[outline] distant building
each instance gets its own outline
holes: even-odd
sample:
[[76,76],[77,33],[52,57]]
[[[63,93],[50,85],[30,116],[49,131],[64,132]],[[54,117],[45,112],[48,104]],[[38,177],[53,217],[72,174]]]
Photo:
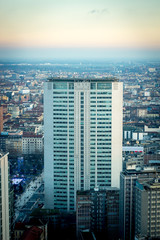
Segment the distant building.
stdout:
[[148,181],[144,183],[140,181],[140,180],[136,182],[135,193],[135,234],[145,236],[151,238],[160,239],[160,178],[156,178],[151,181]]
[[17,106],[14,104],[10,104],[7,106],[8,114],[9,112],[12,116],[12,118],[15,118],[19,116],[20,112],[19,106]]
[[0,136],[0,150],[2,150],[4,152],[9,152],[9,153],[12,157],[13,155],[15,156],[20,155],[21,157],[22,153],[22,131],[12,131],[14,132],[10,131],[12,132],[2,132]]
[[25,154],[42,154],[43,152],[43,135],[38,135],[30,133],[25,133],[22,138],[22,153]]
[[138,108],[137,111],[137,116],[140,117],[146,117],[147,113],[147,108]]
[[145,154],[144,157],[144,164],[149,165],[149,164],[152,165],[160,165],[160,154],[156,153],[154,154]]
[[133,152],[131,153],[135,152],[133,153],[139,153],[137,152],[142,153],[144,150],[143,146],[123,146],[122,151],[125,152]]
[[149,91],[145,91],[144,94],[145,97],[150,97],[150,92]]
[[123,131],[123,139],[126,140],[136,140],[140,141],[145,139],[147,137],[148,133],[144,132],[143,129],[141,129],[134,127],[129,126],[127,127],[124,126]]
[[148,133],[160,133],[160,126],[158,127],[148,127],[146,124],[144,127],[144,131]]

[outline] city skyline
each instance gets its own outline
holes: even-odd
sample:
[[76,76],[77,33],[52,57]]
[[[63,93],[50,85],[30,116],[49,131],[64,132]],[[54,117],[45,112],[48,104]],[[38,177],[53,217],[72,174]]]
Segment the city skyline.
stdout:
[[[14,211],[10,218],[12,226],[11,233],[16,237],[20,234],[27,235],[35,230],[43,235],[48,233],[48,240],[56,236],[60,239],[76,239],[76,230],[89,229],[97,238],[105,236],[112,240],[111,226],[115,235],[118,229],[122,230],[118,238],[125,235],[125,240],[133,238],[141,239],[141,234],[145,234],[138,223],[144,223],[147,230],[144,237],[160,237],[159,225],[160,213],[160,207],[158,203],[160,197],[159,184],[160,174],[158,170],[160,163],[160,156],[159,152],[160,146],[159,136],[160,132],[160,68],[159,61],[148,59],[143,60],[119,61],[114,60],[104,61],[73,60],[69,61],[63,60],[53,61],[0,61],[0,87],[1,121],[0,144],[1,152],[9,152],[8,157],[10,168],[9,174],[5,179],[6,186],[11,186],[10,205]],[[50,185],[54,177],[54,194],[51,188],[47,195],[55,203],[54,207],[63,210],[67,204],[67,210],[74,211],[73,214],[64,214],[56,209],[46,210],[46,200],[43,193],[47,193],[45,187]],[[140,195],[134,194],[138,190],[135,186],[137,180],[142,180],[155,189],[144,201],[138,196],[147,195],[145,190]],[[115,191],[112,187],[119,181],[119,174],[115,172],[121,159],[123,164],[122,173],[124,177],[120,181],[120,189]],[[120,138],[115,136],[118,132],[120,121],[121,123],[123,114],[123,127],[120,132],[123,137],[122,145],[115,142]],[[55,162],[44,165],[44,157],[43,153],[47,151],[48,156],[45,160],[45,164],[52,155]],[[117,146],[121,146],[121,157],[112,158],[112,154],[119,153]],[[120,98],[118,93],[122,88],[123,83],[123,107]],[[47,143],[45,137],[46,125],[50,136]],[[44,222],[43,229],[36,225],[39,221]],[[80,186],[82,191],[76,195],[76,186]],[[108,193],[100,190],[105,186],[109,189]],[[86,191],[89,185],[92,189],[96,186],[95,191]],[[148,215],[143,222],[144,210]],[[48,183],[44,181],[46,174],[49,179]],[[106,79],[114,79],[113,85]],[[43,89],[44,84],[47,89],[47,94]],[[121,120],[117,117],[121,110]],[[43,171],[46,166],[48,166],[48,171]],[[75,202],[75,195],[80,202]],[[147,205],[152,206],[147,212]],[[46,221],[53,223],[46,226]],[[48,115],[48,125],[45,119]],[[151,232],[146,226],[151,226]],[[86,197],[89,192],[91,198]],[[43,146],[47,144],[48,150]],[[23,229],[19,231],[21,224]],[[27,229],[28,225],[33,227]],[[53,176],[48,175],[53,172]]]
[[[30,52],[36,50],[35,54],[38,54],[38,49],[45,49],[43,54],[48,56],[45,51],[50,51],[50,49],[57,49],[57,56],[59,51],[63,58],[62,52],[64,48],[67,56],[70,52],[65,49],[71,49],[79,54],[80,54],[82,48],[85,54],[85,50],[92,49],[97,49],[98,53],[104,51],[104,49],[113,49],[115,52],[121,50],[142,50],[155,50],[160,49],[160,2],[156,0],[150,1],[137,1],[139,0],[131,1],[122,0],[121,2],[116,0],[112,1],[97,0],[93,1],[89,0],[85,1],[62,0],[58,1],[53,1],[49,0],[45,1],[22,1],[18,0],[14,1],[8,0],[10,1],[1,1],[0,6],[0,20],[1,18],[0,25],[0,52],[3,56],[3,50],[8,50],[8,54],[14,50],[17,55],[18,51],[31,49]],[[95,57],[97,54],[95,51]]]

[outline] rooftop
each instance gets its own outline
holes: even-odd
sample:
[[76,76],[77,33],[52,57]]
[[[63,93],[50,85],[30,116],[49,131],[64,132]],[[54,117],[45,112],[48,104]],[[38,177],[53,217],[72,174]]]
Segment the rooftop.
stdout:
[[145,189],[160,189],[160,179],[158,178],[156,178],[152,181],[144,183],[144,185]]
[[0,150],[0,160],[5,156],[6,156],[10,153],[5,153]]
[[129,176],[130,175],[147,174],[148,173],[160,173],[160,168],[157,166],[158,167],[154,166],[147,166],[148,165],[141,167],[142,166],[137,166],[136,169],[126,169],[125,171],[121,172],[121,175]]
[[59,210],[57,209],[41,209],[37,208],[36,210],[35,208],[31,214],[31,216],[37,217],[42,216],[47,216],[58,215],[59,214]]
[[116,82],[120,81],[118,79],[114,77],[102,78],[94,78],[96,79],[92,78],[62,78],[64,77],[60,78],[61,77],[57,78],[59,77],[53,77],[51,78],[50,78],[46,81],[51,82],[58,82],[56,81],[61,82]]

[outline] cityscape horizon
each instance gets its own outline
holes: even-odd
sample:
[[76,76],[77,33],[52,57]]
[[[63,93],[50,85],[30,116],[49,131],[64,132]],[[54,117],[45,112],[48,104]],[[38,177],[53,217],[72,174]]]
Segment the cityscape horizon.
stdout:
[[136,0],[132,1],[124,0],[44,0],[1,0],[0,5],[0,184],[0,240],[50,240],[55,239],[76,240],[156,240],[160,239],[160,0]]
[[[83,60],[39,60],[33,59],[1,61],[0,68],[0,127],[1,131],[0,138],[1,153],[10,152],[7,157],[2,154],[0,159],[1,163],[8,158],[10,168],[11,188],[6,190],[8,199],[6,211],[10,214],[11,227],[7,226],[7,234],[19,234],[19,227],[23,228],[20,234],[30,234],[33,230],[43,234],[35,218],[48,225],[48,239],[52,239],[53,234],[57,234],[62,240],[66,235],[71,239],[79,238],[81,235],[94,234],[94,238],[101,239],[106,235],[110,239],[130,239],[135,235],[139,240],[143,231],[140,227],[139,222],[143,223],[147,227],[147,220],[155,230],[150,236],[159,236],[159,180],[160,176],[159,169],[160,160],[159,147],[159,85],[160,68],[159,60],[144,58],[146,59],[131,59]],[[104,172],[104,179],[98,171],[109,171],[112,162],[108,148],[112,145],[108,133],[112,124],[109,118],[117,120],[116,115],[122,107],[112,107],[112,112],[109,101],[113,106],[113,93],[118,91],[116,82],[111,88],[107,85],[100,84],[102,90],[98,90],[99,82],[119,78],[119,84],[123,84],[123,147],[115,145],[115,154],[117,147],[122,148],[123,160],[123,168],[120,176],[120,188],[110,187],[109,173]],[[52,205],[52,197],[49,190],[45,190],[43,173],[44,165],[44,144],[43,140],[44,136],[43,108],[49,105],[50,109],[45,114],[50,113],[48,124],[52,124],[53,118],[56,126],[52,129],[54,133],[55,156],[55,200],[55,204],[58,208],[58,198],[63,203],[71,196],[70,210],[76,209],[76,214],[63,212],[62,209],[45,209],[45,199],[44,192],[48,191],[47,195]],[[81,174],[88,169],[87,156],[92,157],[91,177],[92,189],[85,187],[79,191],[74,190],[74,206],[73,202],[73,188],[74,183],[73,176],[74,169],[73,158],[74,149],[73,141],[81,146],[79,154],[81,161]],[[157,189],[157,221],[149,217],[143,218],[148,203],[155,205],[154,201],[150,203],[150,193],[155,197],[154,189]],[[52,83],[55,90],[50,90],[51,98],[46,91],[47,101],[44,105],[43,98],[44,91],[43,84],[47,84],[47,79],[62,79],[69,82],[69,88],[65,91],[66,84]],[[93,185],[95,167],[93,162],[97,163],[97,182],[102,183],[105,179],[109,181],[105,190]],[[78,125],[83,139],[83,144],[90,139],[92,146],[88,143],[85,152],[78,137],[73,140],[74,133],[78,135]],[[68,152],[71,158],[69,162],[70,170],[70,178],[65,178],[66,170],[66,147],[70,149]],[[93,79],[92,89],[97,86],[97,90],[81,90],[86,87],[87,79]],[[75,114],[76,126],[74,126],[74,119],[72,111],[76,111],[78,105],[81,110],[81,114]],[[70,195],[64,195],[65,189],[64,180],[70,189]],[[69,146],[65,142],[67,133],[62,130],[69,131]],[[141,208],[141,203],[138,199],[142,196],[144,200],[144,208]],[[154,208],[148,208],[154,219]],[[83,169],[83,155],[86,151],[85,164]],[[52,140],[53,135],[50,126],[48,130]],[[136,209],[135,206],[135,190],[139,196],[136,200]],[[9,208],[11,201],[16,203],[13,208]],[[52,150],[52,145],[50,140],[48,154]],[[73,91],[73,81],[77,89]],[[83,229],[88,229],[91,231],[87,233]],[[48,167],[52,166],[52,158]],[[89,185],[88,177],[85,184]],[[90,102],[90,111],[87,111],[89,104]],[[89,134],[89,124],[92,127]],[[143,187],[147,190],[141,193]],[[66,115],[66,109],[68,109],[68,115]],[[51,182],[50,177],[47,186]],[[69,108],[64,107],[67,103]],[[62,122],[63,128],[59,127]],[[120,97],[114,99],[118,101]],[[69,120],[69,125],[65,123]],[[45,171],[45,176],[49,174]],[[5,205],[3,200],[3,210]],[[79,78],[82,82],[78,83]],[[68,184],[71,179],[71,185]]]
[[152,48],[148,49],[144,48],[100,48],[102,47],[96,48],[41,48],[28,48],[0,48],[0,62],[2,63],[5,61],[13,61],[17,62],[22,61],[26,62],[27,61],[31,62],[34,61],[40,62],[40,61],[44,62],[48,62],[65,61],[67,64],[67,61],[91,61],[89,62],[96,61],[123,61],[131,60],[129,61],[140,60],[153,60],[160,61],[160,48]]

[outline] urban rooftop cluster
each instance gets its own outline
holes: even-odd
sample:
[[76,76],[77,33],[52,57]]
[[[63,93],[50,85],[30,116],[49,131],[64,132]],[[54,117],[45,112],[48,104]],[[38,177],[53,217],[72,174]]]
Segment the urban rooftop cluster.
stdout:
[[[45,63],[38,64],[32,63],[1,63],[0,68],[0,130],[1,174],[4,170],[2,162],[8,162],[9,168],[10,188],[5,191],[9,193],[5,197],[8,201],[8,214],[11,214],[8,236],[14,240],[30,239],[35,234],[34,239],[50,239],[53,234],[61,239],[66,236],[70,239],[89,239],[101,239],[105,236],[109,239],[160,239],[160,67],[158,62],[149,60],[142,61],[124,62],[95,62],[89,63],[85,62],[65,64]],[[75,83],[79,82],[90,83],[103,82],[107,81],[115,83],[123,83],[123,125],[122,170],[119,177],[120,187],[113,187],[109,186],[103,189],[99,186],[86,191],[83,187],[77,192],[76,201],[76,209],[71,207],[73,211],[67,213],[57,209],[45,209],[45,191],[43,170],[44,164],[44,83],[54,81]],[[57,188],[58,190],[62,176],[58,176]],[[81,106],[85,104],[84,97],[81,93]],[[3,207],[5,206],[2,199],[2,207],[0,211],[4,219]],[[62,169],[66,166],[60,166],[58,161],[57,170]],[[60,191],[55,199],[64,193]],[[85,114],[81,112],[81,122]],[[82,178],[81,187],[85,183]],[[83,176],[83,169],[81,165],[81,171]],[[110,112],[105,116],[110,117]],[[74,96],[70,96],[71,102]],[[71,168],[74,163],[70,162]],[[81,136],[83,131],[81,126]],[[72,167],[70,172],[72,176]],[[73,192],[71,188],[71,196]]]

